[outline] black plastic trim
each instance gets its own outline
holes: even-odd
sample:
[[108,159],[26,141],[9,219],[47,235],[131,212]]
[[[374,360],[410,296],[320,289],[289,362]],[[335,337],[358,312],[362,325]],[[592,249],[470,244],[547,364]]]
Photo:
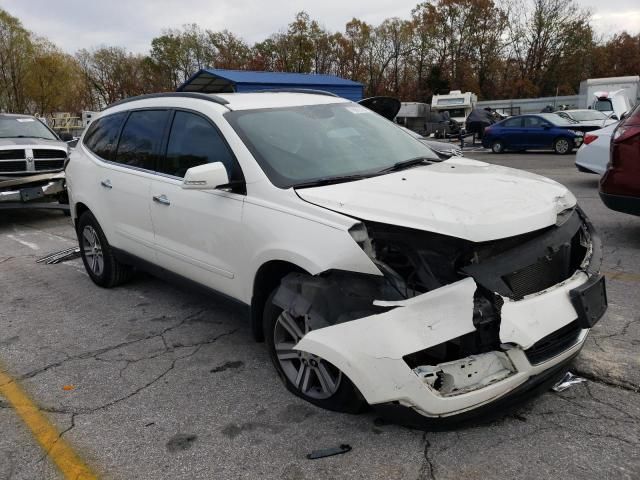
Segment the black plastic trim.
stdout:
[[609,209],[629,214],[640,216],[640,197],[636,197],[608,194],[601,191],[599,193],[603,202]]
[[111,246],[117,260],[125,265],[129,265],[169,282],[179,288],[188,291],[196,290],[203,294],[216,297],[216,300],[239,307],[243,310],[243,314],[246,314],[248,320],[250,311],[250,306],[244,302],[228,295],[175,273],[163,268],[158,265],[143,259],[117,248]]
[[312,89],[296,88],[278,88],[276,89],[269,89],[257,90],[250,93],[291,93],[312,94],[328,96],[342,98],[338,95],[328,91]]
[[523,265],[531,265],[548,255],[550,247],[559,247],[573,238],[582,225],[582,215],[575,210],[568,219],[561,225],[514,248],[508,250],[482,262],[465,266],[461,271],[471,276],[486,288],[503,296],[513,297],[514,293],[504,280],[503,275],[514,272]]
[[162,93],[158,93],[148,94],[131,97],[117,101],[107,106],[106,109],[110,108],[131,102],[142,100],[157,98],[193,98],[213,102],[225,106],[229,104],[229,101],[216,95],[196,92],[166,92]]

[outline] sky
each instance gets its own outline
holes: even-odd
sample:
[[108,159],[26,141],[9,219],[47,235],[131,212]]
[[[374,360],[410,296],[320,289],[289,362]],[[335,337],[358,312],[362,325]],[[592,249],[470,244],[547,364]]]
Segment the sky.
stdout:
[[[90,49],[104,45],[125,47],[135,53],[147,53],[151,40],[167,28],[178,28],[185,24],[196,23],[203,28],[214,30],[228,29],[251,43],[262,40],[271,34],[284,29],[298,11],[304,10],[327,29],[343,31],[345,23],[354,17],[375,25],[390,17],[408,18],[419,0],[299,0],[295,2],[283,0],[58,0],[0,0],[0,7],[19,18],[25,27],[40,36],[46,37],[67,52],[73,53],[82,48]],[[640,32],[640,0],[576,0],[577,4],[593,11],[593,24],[600,35],[607,36],[624,28],[634,34]]]

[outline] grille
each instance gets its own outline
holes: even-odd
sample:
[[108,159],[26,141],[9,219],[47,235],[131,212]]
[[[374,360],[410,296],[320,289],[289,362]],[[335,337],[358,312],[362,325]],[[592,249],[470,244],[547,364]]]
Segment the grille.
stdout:
[[555,285],[569,278],[579,267],[586,254],[586,249],[581,243],[581,230],[579,229],[570,241],[562,245],[555,251],[540,259],[535,263],[501,277],[513,293],[512,299],[521,300],[524,296],[539,292]]
[[503,277],[505,281],[513,293],[515,298],[520,299],[527,295],[541,291],[563,281],[568,278],[575,268],[570,269],[570,247],[567,245],[561,247],[558,251],[542,259],[535,263],[513,273]]
[[534,365],[541,363],[565,351],[576,343],[582,329],[576,320],[536,342],[533,346],[526,350],[525,353],[530,363]]
[[27,170],[26,161],[0,161],[0,173],[5,173],[22,172]]
[[66,152],[61,150],[49,149],[33,149],[33,155],[34,159],[62,159],[66,158]]
[[11,150],[0,150],[0,160],[14,160],[25,159],[25,150],[23,149],[13,149]]
[[64,165],[64,159],[57,159],[53,160],[35,160],[35,170],[37,171],[62,169]]

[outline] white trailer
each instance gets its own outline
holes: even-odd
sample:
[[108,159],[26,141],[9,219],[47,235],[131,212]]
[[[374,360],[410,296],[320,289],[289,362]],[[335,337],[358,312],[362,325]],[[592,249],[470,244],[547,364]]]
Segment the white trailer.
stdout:
[[432,100],[431,109],[440,113],[448,112],[451,119],[463,124],[466,120],[467,117],[475,107],[477,102],[477,95],[471,92],[462,92],[459,90],[453,90],[448,93],[450,94],[438,95],[433,95]]
[[615,77],[588,79],[580,82],[580,99],[582,103],[581,108],[591,108],[605,112],[610,112],[614,110],[611,101],[613,94],[620,95],[624,95],[632,106],[640,100],[640,76],[626,76],[624,77]]

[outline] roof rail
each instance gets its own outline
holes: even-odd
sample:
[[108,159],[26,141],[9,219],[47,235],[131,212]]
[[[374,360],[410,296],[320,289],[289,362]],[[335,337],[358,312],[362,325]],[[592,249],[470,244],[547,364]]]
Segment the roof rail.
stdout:
[[254,91],[254,93],[274,93],[272,92],[281,93],[293,93],[312,94],[328,96],[336,97],[340,97],[334,93],[327,91],[314,89],[294,88],[276,88],[274,89],[267,89]]
[[117,101],[107,106],[106,108],[110,108],[116,106],[135,101],[154,98],[174,97],[183,98],[194,98],[213,102],[221,105],[225,105],[229,104],[229,101],[216,95],[208,94],[197,92],[165,92],[159,93],[147,94],[131,97]]

